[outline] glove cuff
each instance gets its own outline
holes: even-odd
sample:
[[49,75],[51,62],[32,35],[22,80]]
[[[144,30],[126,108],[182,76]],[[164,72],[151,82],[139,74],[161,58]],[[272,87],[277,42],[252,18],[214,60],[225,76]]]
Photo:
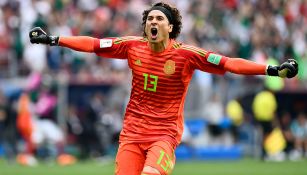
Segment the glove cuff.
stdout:
[[49,44],[51,46],[57,46],[59,43],[59,36],[49,36],[49,41],[50,39]]
[[266,70],[266,74],[270,76],[280,76],[278,74],[279,66],[274,66],[268,65]]

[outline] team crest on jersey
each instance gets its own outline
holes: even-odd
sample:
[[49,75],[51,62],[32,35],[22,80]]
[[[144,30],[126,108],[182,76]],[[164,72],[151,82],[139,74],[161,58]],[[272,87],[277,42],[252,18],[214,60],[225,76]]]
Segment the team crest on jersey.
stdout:
[[164,65],[164,73],[168,75],[170,75],[174,73],[175,73],[175,61],[171,60],[167,60]]

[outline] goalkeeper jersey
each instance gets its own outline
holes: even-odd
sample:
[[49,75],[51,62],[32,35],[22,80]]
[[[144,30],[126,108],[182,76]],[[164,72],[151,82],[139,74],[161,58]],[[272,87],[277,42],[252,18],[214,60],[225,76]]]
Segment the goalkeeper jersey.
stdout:
[[179,43],[174,40],[170,40],[169,44],[163,52],[154,52],[150,49],[148,41],[144,38],[131,36],[131,37],[96,39],[94,41],[94,50],[97,55],[106,58],[112,58],[127,59],[128,64],[132,71],[132,87],[130,99],[126,109],[123,126],[120,136],[120,142],[146,142],[162,140],[167,140],[176,147],[180,142],[183,131],[183,117],[184,101],[190,81],[195,68],[207,72],[217,74],[225,74],[224,65],[228,58],[193,46],[186,45]]

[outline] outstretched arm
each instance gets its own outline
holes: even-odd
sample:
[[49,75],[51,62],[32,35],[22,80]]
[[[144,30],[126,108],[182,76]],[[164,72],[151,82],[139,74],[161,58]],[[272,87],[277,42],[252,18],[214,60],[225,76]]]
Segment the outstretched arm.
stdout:
[[249,75],[265,75],[267,66],[263,64],[261,64],[247,60],[240,58],[228,58],[226,62],[225,61],[224,69],[227,71],[232,72],[230,73]]
[[291,78],[297,75],[298,71],[298,66],[297,62],[293,59],[289,59],[285,62],[278,66],[267,65],[261,64],[251,61],[240,58],[230,58],[225,62],[224,69],[227,71],[238,74],[251,75],[261,75],[278,76],[283,78],[288,77],[286,78]]
[[30,41],[31,43],[42,44],[47,44],[53,46],[57,46],[57,45],[73,49],[74,50],[85,52],[94,52],[94,44],[95,38],[84,36],[63,37],[55,36],[51,36],[49,35],[43,30],[39,27],[34,27],[29,33]]
[[261,75],[278,76],[283,78],[288,77],[286,78],[291,78],[298,74],[298,66],[297,62],[293,59],[289,59],[283,63],[279,66],[267,65],[258,63],[240,58],[231,58],[210,52],[197,47],[186,45],[182,45],[178,51],[181,55],[188,59],[191,66],[189,67],[193,70],[198,69],[206,72],[218,74],[223,74],[227,71],[232,73],[244,75]]
[[88,52],[94,52],[94,43],[96,39],[96,38],[85,36],[73,36],[71,37],[59,37],[59,40],[58,45],[64,47],[70,48],[77,51]]
[[69,48],[77,51],[86,52],[91,52],[95,53],[99,56],[106,58],[111,58],[126,59],[128,58],[127,53],[128,55],[129,43],[131,42],[115,42],[116,39],[117,39],[121,40],[119,38],[108,38],[100,39],[87,36],[73,36],[67,37],[51,36],[49,35],[39,27],[34,27],[29,33],[30,42],[32,43],[41,44],[46,44],[52,46],[60,46]]

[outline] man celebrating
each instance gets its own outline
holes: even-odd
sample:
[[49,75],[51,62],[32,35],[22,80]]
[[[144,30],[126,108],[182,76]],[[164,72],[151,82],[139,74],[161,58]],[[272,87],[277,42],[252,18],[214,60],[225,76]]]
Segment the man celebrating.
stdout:
[[180,33],[182,25],[181,20],[181,16],[177,8],[172,7],[165,3],[160,2],[155,4],[150,9],[143,11],[143,37],[128,36],[124,37],[99,39],[85,36],[74,36],[70,37],[54,36],[50,36],[41,29],[37,27],[31,30],[29,34],[31,43],[39,43],[48,44],[52,46],[61,46],[84,52],[93,52],[104,58],[112,58],[127,59],[129,67],[131,68],[133,77],[132,82],[131,96],[126,110],[123,127],[120,136],[118,152],[116,158],[116,175],[166,175],[170,174],[174,167],[175,161],[174,150],[180,142],[183,131],[183,117],[184,99],[186,95],[188,86],[193,74],[194,70],[198,69],[207,72],[217,74],[223,74],[227,71],[238,74],[247,75],[262,75],[277,76],[291,78],[297,74],[298,70],[296,61],[291,59],[279,66],[264,65],[239,58],[231,58],[207,51],[200,48],[180,43],[175,40]]

